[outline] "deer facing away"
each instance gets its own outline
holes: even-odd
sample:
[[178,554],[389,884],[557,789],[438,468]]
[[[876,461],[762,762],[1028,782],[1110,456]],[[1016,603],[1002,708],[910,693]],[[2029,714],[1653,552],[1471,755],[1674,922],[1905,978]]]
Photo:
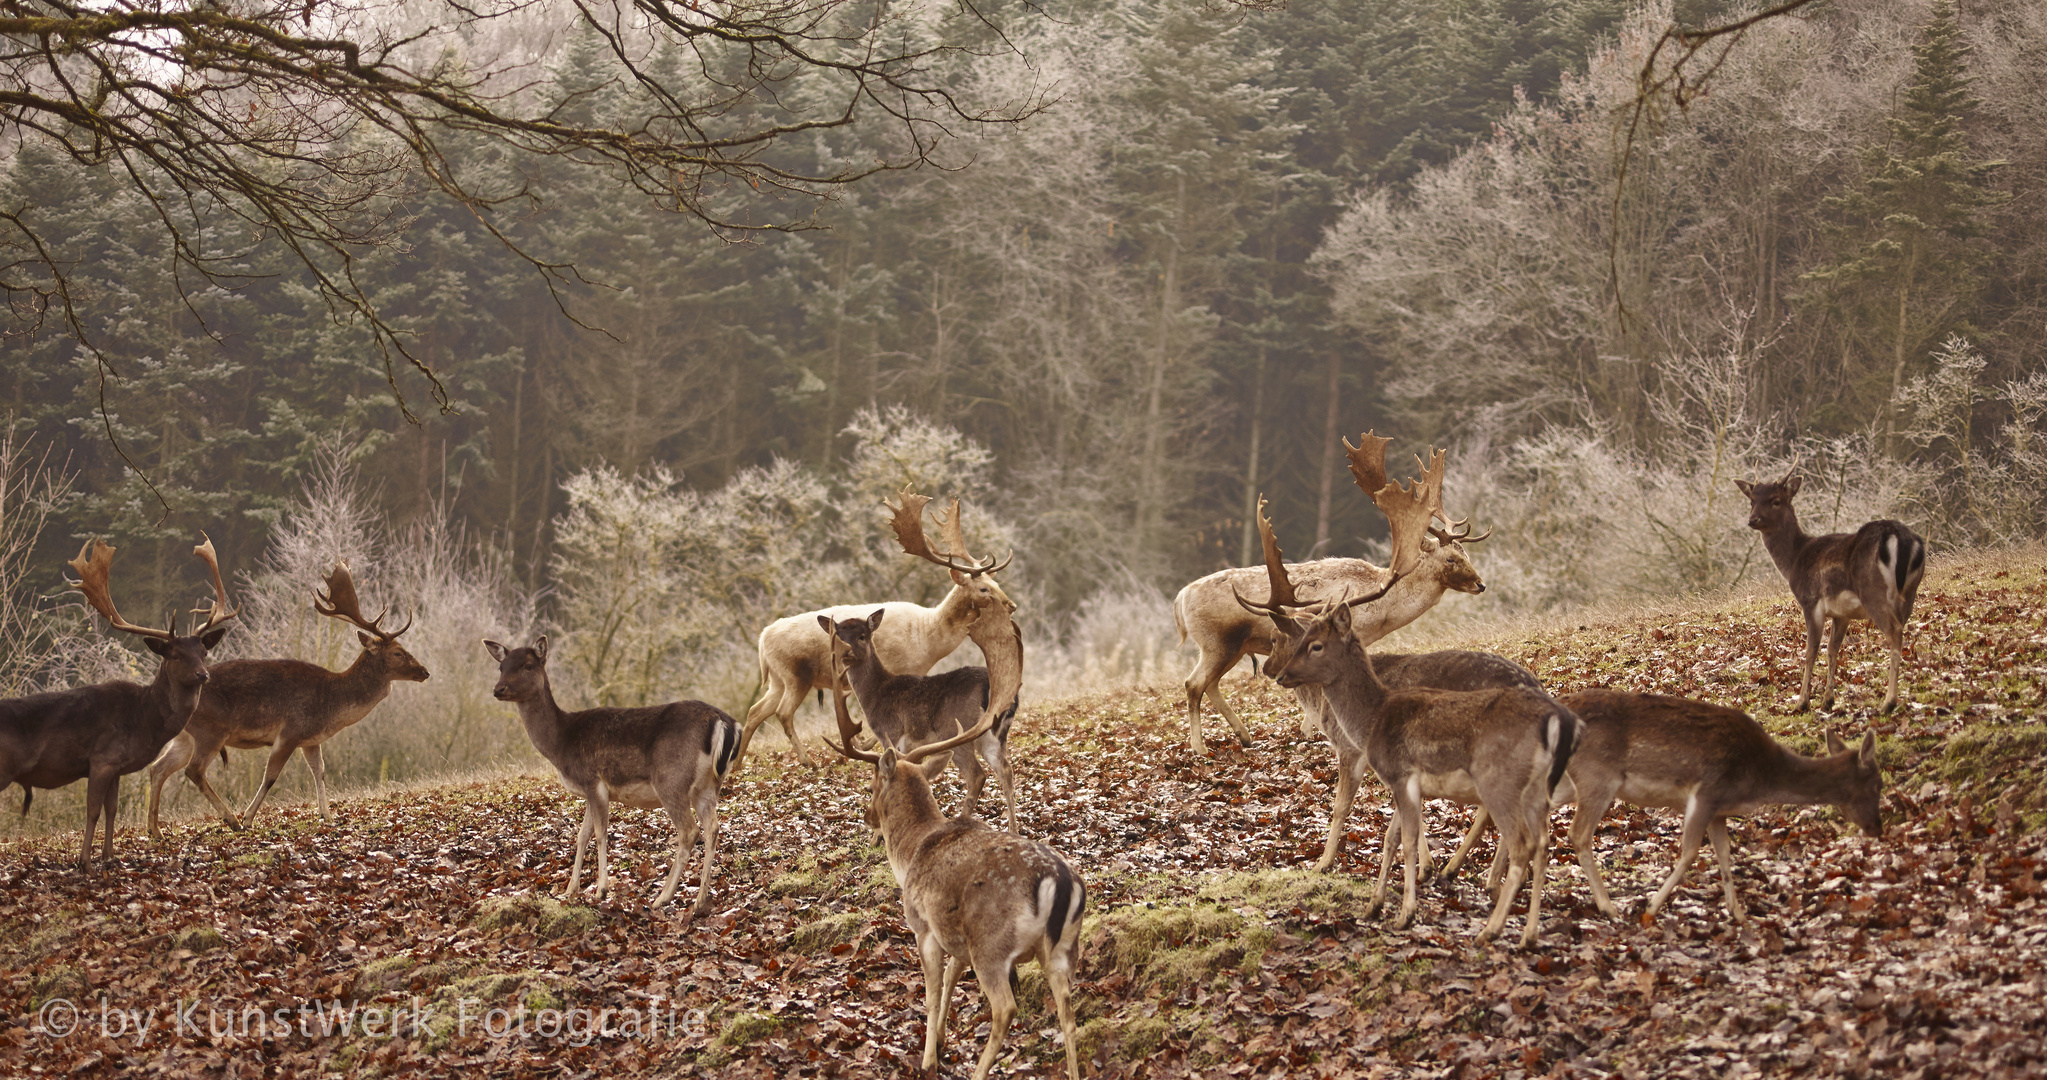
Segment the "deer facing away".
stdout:
[[[1569,832],[1597,908],[1610,916],[1618,913],[1603,883],[1591,842],[1598,824],[1615,801],[1679,810],[1684,822],[1680,853],[1670,875],[1648,904],[1647,915],[1653,917],[1677,889],[1705,839],[1711,839],[1721,871],[1727,905],[1738,923],[1747,921],[1732,876],[1726,820],[1774,804],[1839,806],[1867,835],[1881,836],[1881,781],[1873,734],[1866,734],[1860,747],[1852,750],[1827,731],[1828,755],[1811,759],[1780,746],[1753,718],[1739,710],[1684,698],[1606,690],[1589,690],[1563,696],[1562,702],[1578,715],[1585,728],[1558,791],[1559,801],[1578,804]],[[1486,823],[1482,808],[1464,842],[1446,869],[1453,873]]]
[[696,700],[642,707],[601,707],[571,712],[557,706],[546,674],[547,640],[543,635],[531,647],[511,648],[487,639],[483,644],[500,667],[494,697],[515,705],[533,745],[553,764],[564,787],[587,800],[565,897],[577,897],[585,852],[594,833],[597,844],[595,893],[600,899],[609,891],[608,826],[611,803],[666,810],[677,832],[671,871],[653,906],[664,906],[677,891],[685,864],[701,828],[704,854],[698,901],[684,918],[685,924],[709,909],[716,843],[717,809],[721,786],[736,759],[738,736],[736,721],[718,708]]
[[[1323,725],[1339,756],[1339,782],[1354,792],[1363,768],[1370,767],[1393,793],[1397,813],[1386,839],[1371,913],[1383,903],[1396,829],[1405,854],[1405,891],[1395,926],[1407,926],[1417,908],[1418,849],[1424,800],[1443,797],[1482,805],[1500,825],[1508,866],[1492,915],[1476,936],[1484,941],[1500,933],[1523,879],[1530,884],[1529,908],[1520,942],[1531,946],[1538,934],[1551,793],[1572,755],[1578,724],[1571,712],[1541,692],[1517,685],[1474,690],[1390,689],[1378,678],[1369,656],[1353,635],[1350,603],[1339,600],[1295,617],[1304,606],[1294,595],[1277,541],[1260,505],[1259,523],[1271,585],[1271,603],[1239,602],[1272,618],[1280,635],[1266,673],[1285,687],[1317,686],[1323,694]],[[1379,506],[1398,524],[1426,522],[1427,504],[1390,483],[1378,496]],[[1395,574],[1409,568],[1418,554],[1411,545],[1394,549]],[[1334,822],[1346,811],[1341,785]]]
[[[1394,581],[1390,570],[1354,558],[1330,558],[1292,564],[1288,570],[1298,597],[1306,602],[1330,601],[1345,596],[1377,596],[1352,614],[1352,624],[1364,645],[1403,627],[1436,605],[1448,590],[1477,595],[1485,586],[1463,546],[1484,540],[1489,533],[1473,537],[1464,521],[1441,530],[1423,518],[1426,535],[1414,538],[1422,555],[1411,570]],[[1206,751],[1201,731],[1201,709],[1204,698],[1222,714],[1244,747],[1251,743],[1248,729],[1220,693],[1219,682],[1245,655],[1268,655],[1274,647],[1275,631],[1271,621],[1236,604],[1233,593],[1258,601],[1267,597],[1267,571],[1256,566],[1222,570],[1187,584],[1173,599],[1175,625],[1182,641],[1192,640],[1200,654],[1183,684],[1187,696],[1190,746],[1198,753]],[[1354,481],[1371,497],[1387,484],[1383,450],[1391,440],[1366,432],[1355,447],[1344,441]],[[1444,455],[1439,452],[1424,470],[1420,488],[1433,516],[1442,516],[1441,491]],[[1313,703],[1303,700],[1304,710],[1312,720]]]
[[1878,711],[1889,713],[1897,703],[1904,634],[1925,569],[1926,543],[1902,523],[1887,519],[1866,523],[1855,532],[1810,536],[1801,529],[1791,503],[1803,480],[1795,474],[1775,483],[1735,482],[1751,503],[1749,527],[1762,532],[1766,549],[1787,580],[1806,621],[1806,652],[1800,696],[1792,709],[1802,712],[1811,698],[1811,683],[1823,625],[1828,629],[1828,667],[1820,707],[1831,709],[1841,643],[1850,620],[1869,620],[1886,641],[1890,658],[1886,694]]
[[[989,669],[980,667],[963,667],[931,676],[893,674],[876,658],[873,639],[889,612],[879,608],[864,619],[849,619],[833,623],[823,615],[818,618],[839,645],[844,674],[854,688],[875,737],[887,746],[898,747],[935,742],[949,730],[962,730],[971,722],[980,735],[951,749],[950,760],[958,766],[967,789],[964,817],[973,817],[989,773],[993,773],[1003,797],[1006,827],[1015,831],[1014,777],[1006,759],[1006,743],[1015,713],[1015,700],[998,709],[991,702]],[[949,758],[933,754],[921,766],[928,781],[943,773]]]
[[922,539],[921,513],[929,497],[904,493],[901,506],[890,506],[893,528],[906,549],[946,568],[955,585],[935,608],[904,602],[841,605],[777,619],[762,630],[758,638],[761,692],[746,713],[740,752],[743,761],[756,729],[771,716],[777,718],[798,762],[806,760],[794,728],[794,714],[807,692],[827,690],[831,658],[831,638],[819,630],[819,617],[834,621],[852,618],[880,606],[890,611],[889,630],[875,640],[878,654],[892,672],[921,675],[958,648],[987,610],[998,607],[1005,616],[1017,607],[994,578],[1011,560],[975,560],[966,555],[958,501],[953,499],[949,514],[937,514],[946,550],[930,549]]
[[[394,681],[427,681],[430,672],[397,641],[412,623],[389,632],[382,627],[383,613],[372,621],[363,617],[349,567],[344,561],[328,574],[325,593],[315,595],[314,611],[355,624],[362,650],[350,668],[339,673],[296,659],[258,659],[227,661],[214,666],[208,687],[185,730],[170,742],[150,767],[148,813],[150,836],[160,839],[159,806],[164,785],[180,768],[230,826],[240,829],[252,821],[295,750],[303,754],[314,779],[318,808],[322,821],[333,822],[325,787],[321,744],[362,719],[386,698]],[[228,749],[271,748],[263,782],[244,812],[237,816],[206,779],[213,758]]]
[[1086,902],[1086,888],[1065,859],[1049,846],[993,829],[969,815],[945,819],[931,793],[924,763],[987,736],[996,717],[985,714],[973,728],[925,745],[899,749],[884,739],[876,753],[860,752],[844,692],[834,679],[832,695],[841,740],[832,749],[875,767],[866,823],[883,838],[892,872],[899,884],[907,923],[916,939],[925,981],[926,1033],[923,1069],[936,1067],[954,988],[965,967],[972,967],[991,1012],[990,1034],[973,1076],[985,1080],[1005,1040],[1015,1013],[1013,982],[1017,963],[1034,957],[1043,969],[1063,1033],[1070,1080],[1079,1080],[1076,1027],[1069,992],[1080,963],[1081,922]]
[[87,782],[86,824],[80,861],[91,862],[94,833],[102,811],[108,817],[102,854],[111,859],[120,777],[144,768],[186,724],[209,678],[206,653],[223,638],[236,611],[229,608],[210,539],[193,550],[212,570],[215,598],[203,621],[190,636],[178,634],[175,615],[166,630],[134,625],[121,617],[111,597],[109,579],[114,548],[94,539],[68,565],[81,576],[75,585],[114,629],[135,635],[161,659],[153,682],[146,686],[124,680],[0,701],[0,789],[17,782],[25,788],[24,813],[35,788],[54,789],[84,778]]

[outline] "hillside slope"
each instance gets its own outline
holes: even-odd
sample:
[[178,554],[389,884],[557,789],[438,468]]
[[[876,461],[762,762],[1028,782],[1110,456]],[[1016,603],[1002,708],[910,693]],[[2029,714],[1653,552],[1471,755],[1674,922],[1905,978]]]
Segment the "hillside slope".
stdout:
[[[2047,916],[2043,916],[2043,688],[2047,688],[2047,568],[2037,554],[1935,566],[1922,595],[1902,715],[1874,719],[1883,665],[1867,631],[1854,636],[1840,732],[1877,731],[1887,775],[1885,838],[1855,835],[1830,811],[1785,809],[1734,824],[1736,877],[1755,924],[1737,931],[1719,901],[1710,851],[1653,927],[1598,916],[1558,828],[1541,946],[1530,954],[1468,943],[1488,904],[1477,877],[1431,886],[1409,931],[1360,918],[1386,813],[1377,790],[1361,797],[1341,874],[1308,875],[1326,822],[1334,756],[1300,734],[1293,704],[1263,678],[1226,684],[1256,732],[1254,747],[1190,754],[1177,689],[1062,702],[1023,717],[1015,750],[1022,827],[1065,851],[1090,884],[1085,979],[1078,990],[1084,1056],[1096,1076],[1452,1076],[2027,1075],[2047,1063]],[[529,777],[342,802],[330,831],[304,806],[284,807],[255,833],[181,824],[161,847],[126,833],[115,868],[73,869],[74,834],[0,847],[0,1047],[46,1074],[208,1076],[440,1073],[459,1067],[491,1075],[899,1076],[921,1050],[921,980],[886,865],[862,823],[865,777],[848,763],[813,772],[756,757],[727,794],[714,915],[688,928],[646,908],[666,868],[666,819],[627,810],[613,834],[627,885],[602,905],[567,908],[544,897],[565,883],[579,806],[548,779]],[[1699,696],[1748,708],[1794,746],[1816,747],[1823,721],[1774,713],[1795,694],[1801,627],[1789,604],[1757,598],[1701,608],[1661,621],[1590,621],[1491,641],[1563,690],[1601,685]],[[1617,808],[1596,840],[1617,902],[1637,914],[1676,854],[1675,817]],[[1064,1062],[1041,1002],[1021,1020],[997,1075],[1060,1075]],[[960,992],[941,1075],[967,1076],[986,1027],[971,981]],[[1469,818],[1441,806],[1430,813],[1439,847]],[[61,1038],[62,1001],[78,1007],[79,1029]],[[1026,969],[1025,1000],[1040,1001],[1034,969]]]

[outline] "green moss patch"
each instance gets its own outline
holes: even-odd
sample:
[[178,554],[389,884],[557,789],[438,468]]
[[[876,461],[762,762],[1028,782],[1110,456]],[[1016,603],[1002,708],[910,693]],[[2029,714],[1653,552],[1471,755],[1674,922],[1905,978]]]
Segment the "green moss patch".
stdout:
[[798,927],[791,936],[791,948],[801,952],[816,953],[841,943],[856,940],[869,921],[869,915],[864,912],[845,912],[827,916]]
[[564,904],[546,895],[527,894],[489,896],[477,904],[473,926],[485,933],[521,929],[530,930],[543,939],[552,940],[578,936],[596,925],[597,914],[594,908]]
[[1276,936],[1271,928],[1236,912],[1210,903],[1133,905],[1113,910],[1096,921],[1089,941],[1088,954],[1106,959],[1116,969],[1145,984],[1167,991],[1204,984],[1230,970],[1251,975]]
[[1938,764],[1939,774],[1960,789],[1978,786],[1984,788],[1982,797],[1992,804],[2009,799],[2013,809],[2023,815],[2029,828],[2038,828],[2047,821],[2047,726],[2034,721],[2020,724],[1971,724],[1949,738]]
[[761,1013],[743,1012],[733,1017],[712,1041],[698,1063],[703,1066],[715,1068],[731,1063],[737,1051],[749,1044],[768,1036],[782,1025],[782,1021],[773,1016]]
[[196,954],[209,952],[226,947],[227,941],[217,928],[206,925],[196,925],[176,932],[170,939],[172,949],[185,950]]

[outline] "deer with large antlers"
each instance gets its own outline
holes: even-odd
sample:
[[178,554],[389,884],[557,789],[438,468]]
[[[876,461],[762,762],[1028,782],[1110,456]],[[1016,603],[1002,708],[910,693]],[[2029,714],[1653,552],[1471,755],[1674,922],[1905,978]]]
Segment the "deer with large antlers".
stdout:
[[[1395,926],[1406,926],[1418,906],[1416,890],[1423,802],[1436,797],[1483,805],[1500,825],[1508,866],[1506,879],[1479,940],[1499,934],[1523,879],[1531,886],[1521,945],[1531,945],[1538,934],[1551,794],[1570,760],[1579,725],[1575,715],[1542,692],[1519,685],[1470,690],[1387,688],[1354,634],[1351,597],[1309,605],[1297,596],[1261,501],[1258,521],[1268,573],[1268,600],[1260,603],[1238,595],[1239,603],[1272,619],[1279,634],[1266,672],[1284,687],[1319,687],[1324,699],[1319,719],[1339,758],[1339,783],[1331,830],[1339,829],[1367,766],[1393,793],[1397,814],[1386,834],[1377,887],[1368,914],[1383,904],[1396,834],[1405,851],[1405,893]],[[1416,540],[1428,522],[1427,493],[1390,483],[1374,496],[1394,526],[1393,571],[1396,580],[1411,570],[1421,555]]]
[[600,899],[609,891],[608,826],[611,803],[666,810],[677,832],[671,870],[653,906],[664,906],[676,894],[684,867],[701,829],[705,849],[698,900],[684,918],[685,924],[710,909],[717,825],[717,807],[722,785],[737,758],[737,722],[717,707],[695,700],[640,707],[599,707],[571,712],[557,705],[545,668],[549,643],[543,635],[531,647],[511,648],[489,639],[483,643],[500,670],[493,697],[514,704],[534,747],[554,765],[563,787],[587,800],[565,898],[577,897],[585,854],[593,834],[597,844],[595,892]]
[[[1439,602],[1446,591],[1481,594],[1485,586],[1463,547],[1486,539],[1490,532],[1472,536],[1467,521],[1450,522],[1443,510],[1441,495],[1445,453],[1437,451],[1423,468],[1416,489],[1429,514],[1412,527],[1421,531],[1416,537],[1394,537],[1396,545],[1413,540],[1420,557],[1409,571],[1394,581],[1392,571],[1358,558],[1327,558],[1289,565],[1290,577],[1303,600],[1314,603],[1349,595],[1356,606],[1351,622],[1365,645],[1410,623]],[[1250,745],[1250,731],[1219,691],[1220,680],[1247,655],[1267,655],[1274,647],[1275,631],[1271,620],[1246,610],[1231,599],[1238,592],[1254,600],[1266,596],[1267,572],[1256,566],[1223,570],[1188,583],[1174,598],[1174,618],[1181,640],[1192,640],[1201,653],[1185,681],[1190,744],[1197,753],[1206,751],[1201,729],[1202,701],[1211,702],[1233,728],[1241,745]],[[1344,441],[1353,478],[1367,496],[1375,496],[1389,482],[1383,459],[1389,439],[1367,431],[1356,446]],[[1313,718],[1313,702],[1303,699],[1304,710]],[[1445,527],[1436,527],[1433,518],[1442,518]]]
[[[186,727],[150,766],[148,815],[151,837],[160,838],[159,809],[162,790],[169,778],[181,768],[229,826],[240,829],[251,823],[295,751],[302,754],[313,777],[319,813],[324,823],[333,821],[324,782],[323,743],[365,717],[388,696],[394,681],[427,681],[430,672],[397,641],[412,623],[387,631],[383,611],[374,619],[364,618],[350,569],[345,561],[336,564],[313,599],[315,612],[354,625],[362,650],[348,669],[338,672],[296,659],[256,659],[225,661],[214,666],[207,691]],[[262,783],[245,810],[238,816],[211,786],[206,775],[214,757],[230,749],[271,748]]]
[[1803,483],[1797,474],[1789,474],[1777,483],[1734,482],[1751,503],[1749,527],[1763,533],[1765,547],[1790,586],[1806,622],[1806,651],[1801,691],[1792,711],[1802,711],[1811,699],[1811,683],[1823,625],[1828,629],[1828,666],[1820,707],[1831,709],[1841,643],[1850,620],[1869,620],[1886,641],[1890,660],[1886,694],[1878,711],[1888,713],[1897,703],[1904,634],[1924,574],[1927,549],[1924,541],[1898,520],[1878,520],[1863,525],[1855,532],[1810,536],[1801,529],[1791,502]]
[[892,525],[905,551],[947,569],[954,586],[935,608],[897,600],[881,604],[847,604],[780,618],[763,629],[758,638],[761,692],[746,714],[740,748],[743,761],[755,730],[770,716],[777,718],[798,762],[806,761],[794,724],[793,715],[807,693],[827,690],[831,653],[830,636],[819,629],[820,617],[834,622],[856,616],[879,606],[889,611],[888,630],[875,639],[876,654],[892,673],[922,675],[955,650],[993,610],[1005,621],[1016,606],[993,577],[1009,565],[1010,558],[978,560],[967,554],[958,500],[952,500],[949,513],[935,513],[944,547],[932,549],[923,538],[922,513],[930,498],[904,490],[900,505],[890,505]]
[[144,768],[185,726],[209,680],[206,653],[220,641],[238,610],[229,607],[212,542],[208,539],[193,550],[211,569],[215,596],[192,635],[179,635],[174,614],[165,630],[132,624],[120,616],[111,596],[109,580],[114,548],[98,540],[88,541],[78,557],[67,563],[81,578],[74,585],[113,628],[136,636],[161,659],[154,681],[148,686],[122,680],[0,701],[0,789],[19,782],[27,791],[24,812],[35,788],[56,789],[82,778],[87,781],[86,825],[81,861],[90,864],[96,824],[103,811],[107,820],[102,856],[111,859],[120,777]]
[[[927,780],[928,761],[974,744],[989,734],[997,717],[985,712],[974,727],[919,746],[896,747],[883,738],[877,752],[861,752],[840,679],[832,678],[832,696],[840,740],[832,748],[847,757],[874,765],[867,824],[882,837],[902,898],[906,922],[915,936],[924,974],[927,1023],[923,1069],[936,1068],[954,987],[965,968],[971,967],[991,1010],[990,1034],[973,1076],[985,1080],[1006,1038],[1015,1013],[1013,981],[1018,962],[1035,958],[1044,972],[1063,1032],[1070,1080],[1079,1080],[1076,1026],[1069,993],[1080,964],[1081,921],[1086,901],[1086,888],[1063,857],[1049,846],[990,828],[969,814],[947,820],[937,805]],[[848,646],[835,646],[835,661]]]
[[[1006,758],[1006,746],[1016,709],[1014,690],[1005,705],[992,694],[990,670],[983,667],[964,667],[930,676],[891,673],[877,657],[873,642],[876,631],[885,624],[887,609],[876,609],[868,617],[836,621],[819,615],[820,624],[833,638],[837,666],[857,694],[873,734],[885,745],[900,748],[932,741],[972,721],[981,735],[954,748],[950,757],[931,756],[923,767],[927,781],[941,775],[949,759],[958,766],[967,789],[964,817],[973,817],[989,773],[993,773],[1004,801],[1006,828],[1016,830],[1014,780]],[[1015,639],[1020,668],[1021,636]]]

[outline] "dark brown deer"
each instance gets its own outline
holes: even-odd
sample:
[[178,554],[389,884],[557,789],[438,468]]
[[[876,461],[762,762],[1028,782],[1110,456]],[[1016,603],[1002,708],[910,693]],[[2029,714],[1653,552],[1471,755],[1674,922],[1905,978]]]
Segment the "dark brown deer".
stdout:
[[80,862],[90,864],[97,821],[104,811],[107,821],[102,854],[111,860],[120,777],[144,768],[186,724],[210,677],[205,654],[222,639],[237,611],[230,609],[210,538],[193,550],[212,570],[215,597],[192,636],[179,635],[174,614],[165,630],[131,624],[121,617],[110,594],[109,579],[114,548],[97,540],[88,541],[78,557],[67,563],[81,578],[73,584],[114,629],[135,635],[161,659],[154,681],[148,686],[122,680],[0,701],[0,790],[17,782],[25,788],[24,814],[34,788],[53,789],[86,779],[86,825]]
[[[1366,645],[1412,622],[1439,602],[1447,590],[1478,595],[1486,587],[1462,546],[1484,540],[1490,533],[1471,536],[1468,523],[1460,520],[1440,529],[1425,517],[1419,525],[1427,534],[1413,539],[1421,558],[1395,582],[1392,570],[1353,558],[1327,558],[1290,565],[1289,574],[1301,599],[1313,603],[1344,596],[1378,596],[1369,603],[1354,598],[1353,628]],[[1222,713],[1243,746],[1250,746],[1249,730],[1219,692],[1220,679],[1245,656],[1270,654],[1276,633],[1270,620],[1246,610],[1232,600],[1233,591],[1255,600],[1266,596],[1267,576],[1263,567],[1228,568],[1186,585],[1174,598],[1174,618],[1182,641],[1192,640],[1201,654],[1183,684],[1187,696],[1190,745],[1198,754],[1206,749],[1200,730],[1203,699]],[[1387,483],[1383,452],[1390,439],[1366,432],[1355,447],[1345,440],[1353,479],[1368,496],[1375,496]],[[1442,517],[1441,490],[1445,454],[1436,451],[1422,468],[1421,491],[1433,517]],[[1313,703],[1303,700],[1308,720],[1312,721]]]
[[[989,668],[964,667],[930,676],[890,673],[876,656],[872,638],[889,612],[879,608],[864,619],[831,620],[820,614],[819,623],[839,644],[839,662],[867,716],[869,729],[885,745],[900,748],[942,739],[944,733],[974,724],[983,734],[954,748],[949,759],[958,766],[967,789],[964,816],[974,816],[988,775],[992,771],[1003,797],[1006,828],[1015,829],[1014,777],[1006,759],[1006,745],[1016,709],[1014,696],[1006,706],[998,706],[992,698]],[[948,758],[933,756],[923,766],[927,779],[935,779],[944,772]]]
[[[1482,941],[1499,934],[1522,880],[1530,883],[1530,902],[1520,944],[1530,946],[1538,934],[1551,793],[1570,759],[1579,724],[1569,710],[1538,691],[1517,685],[1476,690],[1389,689],[1379,678],[1351,626],[1352,604],[1342,598],[1310,610],[1297,599],[1261,502],[1258,522],[1268,567],[1271,602],[1260,604],[1239,598],[1244,605],[1272,618],[1280,634],[1266,672],[1284,687],[1318,686],[1323,695],[1323,726],[1339,756],[1339,790],[1331,821],[1339,829],[1366,766],[1393,792],[1397,815],[1386,835],[1377,888],[1367,915],[1381,907],[1390,870],[1396,829],[1405,852],[1405,894],[1395,926],[1407,926],[1417,907],[1418,848],[1424,800],[1444,797],[1484,806],[1500,825],[1508,869],[1491,916],[1477,936]],[[1417,494],[1390,483],[1377,500],[1391,520],[1406,519],[1414,536],[1429,510]],[[1394,551],[1395,573],[1411,565],[1417,553],[1411,547]]]
[[1820,707],[1831,708],[1841,642],[1851,620],[1869,620],[1885,640],[1891,655],[1886,693],[1878,711],[1887,713],[1896,707],[1904,634],[1925,569],[1926,543],[1901,522],[1887,519],[1869,522],[1852,534],[1807,535],[1800,527],[1791,503],[1803,480],[1793,472],[1777,483],[1734,482],[1751,503],[1749,527],[1763,533],[1765,547],[1789,584],[1806,622],[1806,654],[1800,695],[1792,711],[1803,711],[1811,698],[1810,689],[1823,623],[1828,629],[1828,667]]
[[[1735,709],[1681,697],[1591,689],[1561,698],[1585,726],[1558,793],[1559,801],[1579,804],[1569,832],[1597,908],[1610,916],[1618,913],[1605,888],[1591,844],[1596,827],[1615,801],[1679,810],[1684,822],[1680,853],[1671,875],[1649,903],[1646,916],[1653,917],[1678,887],[1705,839],[1711,840],[1720,866],[1728,908],[1739,923],[1748,918],[1735,893],[1726,820],[1771,805],[1828,805],[1838,807],[1868,835],[1881,837],[1881,780],[1873,734],[1866,734],[1860,748],[1852,750],[1827,731],[1828,756],[1811,759],[1780,746],[1752,717]],[[1453,873],[1487,820],[1481,808],[1465,843],[1446,869]]]
[[600,899],[609,891],[608,826],[611,803],[666,810],[677,831],[672,868],[653,906],[664,906],[676,893],[686,861],[702,828],[704,852],[699,898],[684,919],[685,924],[710,909],[720,789],[735,760],[738,746],[737,722],[715,706],[692,700],[642,707],[598,707],[569,713],[557,705],[546,673],[547,639],[543,635],[531,647],[509,648],[493,640],[483,642],[501,671],[493,696],[516,706],[534,747],[553,764],[564,787],[587,801],[565,898],[577,897],[585,852],[594,833],[597,844],[595,894]]
[[897,600],[883,604],[846,604],[777,619],[758,635],[761,693],[746,714],[741,745],[741,761],[748,753],[754,732],[768,717],[777,717],[798,762],[806,761],[792,719],[805,694],[827,689],[825,678],[831,662],[830,636],[819,632],[817,619],[845,620],[880,605],[890,611],[889,630],[875,640],[878,652],[892,671],[920,676],[959,647],[992,608],[1006,616],[1017,608],[993,577],[1009,565],[1009,558],[977,560],[966,553],[958,500],[951,500],[949,515],[935,511],[946,549],[931,549],[923,541],[921,515],[930,498],[904,491],[900,506],[885,504],[904,549],[946,568],[955,585],[935,608]]
[[850,758],[871,763],[875,770],[866,823],[882,837],[903,901],[906,922],[916,938],[924,975],[927,1025],[922,1068],[929,1073],[937,1063],[954,988],[964,969],[971,966],[991,1011],[990,1034],[973,1076],[985,1080],[1006,1038],[1015,1013],[1013,981],[1017,963],[1035,958],[1043,970],[1063,1032],[1070,1080],[1079,1080],[1076,1026],[1068,992],[1081,964],[1080,937],[1087,890],[1063,857],[1051,847],[990,828],[969,814],[947,820],[933,798],[923,762],[974,744],[989,733],[996,717],[984,714],[975,727],[925,745],[898,749],[885,739],[875,754],[856,749],[858,731],[845,704],[845,692],[834,678],[832,696],[841,741],[832,748]]
[[[186,727],[150,766],[148,813],[150,836],[160,839],[159,808],[163,784],[181,768],[229,826],[239,829],[251,823],[295,750],[301,752],[313,776],[319,813],[324,823],[333,821],[325,788],[322,743],[361,720],[386,698],[394,681],[427,681],[430,672],[397,641],[412,621],[394,631],[382,628],[384,612],[372,620],[363,617],[349,567],[342,561],[327,576],[325,594],[315,593],[314,611],[356,625],[362,651],[348,670],[337,672],[296,659],[254,659],[226,661],[213,666],[207,690]],[[207,771],[217,754],[225,762],[225,748],[239,749],[272,748],[262,783],[244,812],[238,816],[207,781]]]

